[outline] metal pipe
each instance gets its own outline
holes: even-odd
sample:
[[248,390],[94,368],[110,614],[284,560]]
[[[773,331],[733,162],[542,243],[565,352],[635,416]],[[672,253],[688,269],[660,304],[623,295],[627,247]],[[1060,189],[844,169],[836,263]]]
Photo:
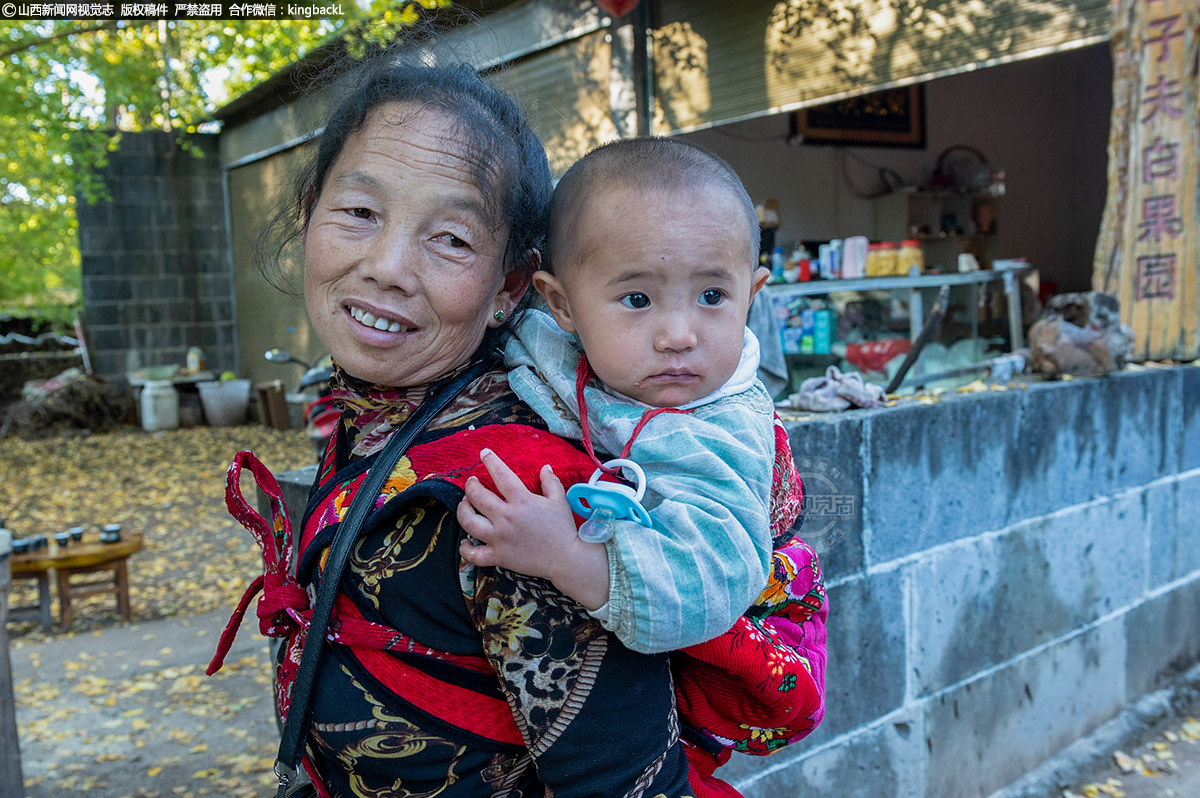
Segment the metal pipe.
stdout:
[[636,95],[637,135],[642,136],[650,134],[654,108],[654,82],[652,49],[652,34],[651,0],[647,0],[638,4],[633,13],[633,66]]
[[890,394],[895,392],[912,366],[916,361],[925,345],[939,327],[948,305],[950,285],[942,285],[929,317],[909,352],[902,363],[900,368],[889,383],[885,391]]

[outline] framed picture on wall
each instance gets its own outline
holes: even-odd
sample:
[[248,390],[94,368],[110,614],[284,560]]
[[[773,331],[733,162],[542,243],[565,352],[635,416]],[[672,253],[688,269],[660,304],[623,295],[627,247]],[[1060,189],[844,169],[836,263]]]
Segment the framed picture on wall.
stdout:
[[919,85],[883,90],[801,110],[794,115],[795,131],[803,144],[881,146],[923,148],[925,143],[924,98],[923,85]]

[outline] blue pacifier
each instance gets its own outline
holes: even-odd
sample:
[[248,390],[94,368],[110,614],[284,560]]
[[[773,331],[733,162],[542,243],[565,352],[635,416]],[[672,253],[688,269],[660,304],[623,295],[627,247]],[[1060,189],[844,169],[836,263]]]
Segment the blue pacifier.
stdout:
[[577,532],[580,538],[586,542],[603,543],[612,538],[612,521],[631,520],[647,527],[652,525],[650,517],[640,502],[645,490],[645,473],[639,465],[629,459],[614,459],[603,464],[604,468],[622,467],[634,473],[636,488],[613,482],[599,482],[603,468],[595,470],[587,483],[579,483],[571,486],[566,495],[572,510],[578,515],[586,519]]

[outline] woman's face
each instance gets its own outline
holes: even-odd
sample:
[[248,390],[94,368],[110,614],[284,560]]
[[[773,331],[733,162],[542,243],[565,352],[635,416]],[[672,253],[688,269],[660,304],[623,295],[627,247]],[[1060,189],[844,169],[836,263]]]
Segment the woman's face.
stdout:
[[404,387],[425,384],[465,364],[481,342],[487,328],[499,324],[494,315],[498,309],[510,314],[529,282],[524,273],[503,274],[502,262],[509,229],[492,217],[474,177],[486,156],[456,131],[454,118],[442,112],[408,104],[388,103],[372,111],[362,129],[347,139],[343,150],[332,165],[305,232],[305,293],[307,309],[317,334],[336,362],[352,376],[382,385]]

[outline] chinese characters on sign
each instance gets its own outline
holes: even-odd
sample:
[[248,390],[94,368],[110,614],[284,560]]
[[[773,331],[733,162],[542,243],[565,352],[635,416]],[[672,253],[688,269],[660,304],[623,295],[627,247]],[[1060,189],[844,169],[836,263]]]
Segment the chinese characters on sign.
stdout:
[[1108,196],[1095,252],[1093,288],[1118,296],[1122,320],[1132,328],[1135,338],[1133,360],[1193,360],[1200,357],[1200,130],[1200,75],[1195,68],[1196,48],[1200,38],[1200,0],[1112,0],[1113,99],[1108,168]]
[[1175,263],[1176,258],[1175,254],[1143,256],[1138,258],[1137,273],[1137,291],[1140,299],[1149,299],[1154,298],[1171,299],[1174,295]]
[[1183,15],[1173,8],[1180,0],[1146,0],[1143,62],[1145,81],[1142,94],[1140,123],[1144,133],[1143,141],[1153,138],[1148,146],[1143,147],[1137,166],[1141,171],[1135,180],[1144,193],[1141,199],[1135,249],[1137,267],[1135,297],[1137,301],[1174,299],[1176,295],[1176,262],[1178,254],[1173,248],[1186,229],[1180,200],[1181,180],[1181,141],[1174,122],[1184,117],[1184,92],[1182,86]]

